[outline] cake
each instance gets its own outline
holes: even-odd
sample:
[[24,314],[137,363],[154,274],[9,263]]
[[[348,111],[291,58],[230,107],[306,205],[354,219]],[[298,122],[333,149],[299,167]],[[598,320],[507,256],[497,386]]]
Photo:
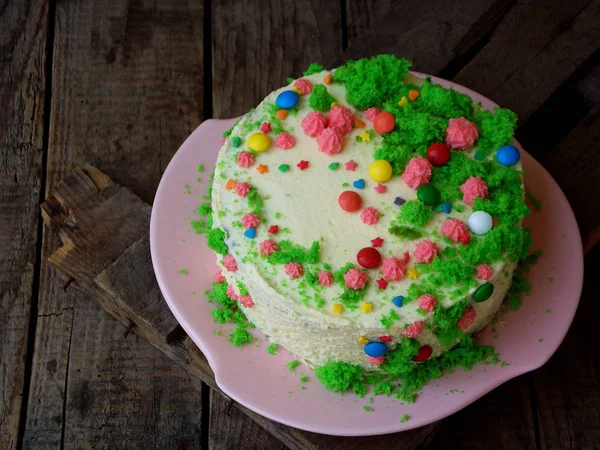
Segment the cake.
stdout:
[[[270,94],[225,133],[214,171],[209,203],[200,209],[209,216],[208,244],[216,253],[221,270],[214,279],[226,303],[248,319],[234,340],[251,340],[246,328],[256,326],[272,343],[281,345],[317,371],[317,376],[335,391],[351,386],[351,382],[338,383],[342,373],[403,375],[425,362],[438,360],[458,345],[474,345],[470,335],[486,326],[498,311],[508,290],[518,261],[527,256],[532,237],[521,221],[530,212],[525,203],[520,155],[513,143],[516,114],[501,107],[489,112],[466,95],[409,73],[411,62],[389,55],[379,55],[327,71],[315,63],[302,76]],[[477,351],[476,360],[490,356],[491,350]],[[216,321],[227,320],[217,308]]]

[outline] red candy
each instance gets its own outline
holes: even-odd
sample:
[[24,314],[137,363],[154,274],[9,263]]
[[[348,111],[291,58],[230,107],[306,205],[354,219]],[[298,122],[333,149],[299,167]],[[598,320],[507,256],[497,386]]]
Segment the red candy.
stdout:
[[342,209],[348,212],[356,212],[361,208],[362,204],[362,200],[361,196],[357,193],[353,191],[345,191],[340,194],[338,200],[339,204]]
[[378,267],[381,263],[381,255],[378,250],[372,247],[366,247],[357,252],[357,262],[363,267],[369,269]]
[[431,356],[433,351],[432,347],[428,345],[425,345],[420,348],[418,353],[412,360],[415,362],[421,362],[425,361]]
[[445,164],[449,161],[450,157],[450,151],[448,145],[444,143],[434,143],[427,149],[426,156],[428,161],[432,164],[436,166],[441,166]]
[[378,113],[375,117],[373,121],[373,126],[376,132],[380,134],[385,134],[390,132],[394,129],[395,125],[395,117],[390,113],[386,111]]

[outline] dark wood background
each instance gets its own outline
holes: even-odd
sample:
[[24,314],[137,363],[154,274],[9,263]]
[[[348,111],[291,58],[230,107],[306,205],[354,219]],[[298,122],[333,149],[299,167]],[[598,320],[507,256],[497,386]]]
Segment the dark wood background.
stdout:
[[[428,448],[600,449],[600,329],[597,325],[600,251],[593,248],[600,239],[600,118],[600,0],[464,0],[460,1],[316,0],[275,1],[179,0],[0,0],[0,448],[259,449],[308,448],[289,440],[284,443],[133,333],[124,338],[123,326],[73,287],[66,287],[46,261],[59,244],[57,237],[43,229],[38,206],[53,186],[75,167],[91,163],[150,204],[163,171],[182,141],[203,119],[232,117],[243,113],[291,76],[298,76],[310,62],[319,61],[332,66],[349,58],[389,52],[413,59],[415,70],[438,75],[472,88],[520,115],[517,137],[527,150],[549,170],[566,193],[577,216],[586,253],[586,278],[581,304],[571,330],[553,358],[541,369],[510,381],[450,418],[444,420],[422,445]],[[369,439],[327,438],[309,448],[371,448]],[[394,448],[395,438],[377,441],[377,448]]]

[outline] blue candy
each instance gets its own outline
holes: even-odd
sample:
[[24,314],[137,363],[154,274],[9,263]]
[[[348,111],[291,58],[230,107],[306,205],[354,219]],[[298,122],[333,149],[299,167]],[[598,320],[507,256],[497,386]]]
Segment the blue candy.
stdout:
[[516,164],[520,159],[520,152],[515,146],[511,145],[506,145],[497,150],[496,157],[497,161],[501,164],[505,166],[510,166]]
[[364,189],[365,185],[365,183],[364,179],[360,179],[353,182],[353,186],[358,189]]
[[371,342],[365,345],[364,351],[367,356],[374,357],[379,357],[385,355],[389,349],[385,343],[376,341],[377,342]]
[[447,214],[450,214],[452,208],[452,204],[450,203],[446,203],[442,204],[442,206],[443,211]]
[[291,90],[282,91],[278,96],[276,100],[276,105],[280,108],[284,109],[288,109],[292,108],[297,104],[299,100],[299,96],[297,92]]
[[404,296],[397,296],[392,299],[393,304],[398,307],[402,307],[403,305]]
[[244,236],[245,236],[250,239],[254,239],[256,235],[256,229],[253,227],[251,227],[244,232]]

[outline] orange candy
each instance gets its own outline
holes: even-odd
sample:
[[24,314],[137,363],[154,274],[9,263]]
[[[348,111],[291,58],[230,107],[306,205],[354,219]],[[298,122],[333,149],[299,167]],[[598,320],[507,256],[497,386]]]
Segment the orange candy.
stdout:
[[409,93],[409,97],[411,101],[415,101],[420,95],[419,91],[414,90],[410,90]]
[[395,117],[390,113],[386,111],[382,111],[376,115],[373,121],[373,125],[376,132],[380,134],[385,134],[390,132],[394,130],[395,124]]
[[362,204],[362,200],[361,196],[357,193],[353,191],[345,191],[340,194],[338,199],[338,203],[342,209],[348,212],[353,212],[357,211],[361,208]]
[[231,190],[235,188],[237,183],[236,182],[235,180],[229,179],[226,184],[225,186],[226,190]]
[[330,84],[332,79],[332,75],[330,74],[329,74],[324,77],[323,82],[326,84]]
[[365,122],[359,119],[355,118],[354,119],[354,125],[359,128],[364,128],[366,126]]
[[276,113],[279,119],[284,120],[287,118],[288,112],[286,109],[281,109],[276,112],[278,113]]
[[263,174],[267,172],[268,172],[268,166],[267,166],[263,164],[259,164],[256,170],[260,173]]

